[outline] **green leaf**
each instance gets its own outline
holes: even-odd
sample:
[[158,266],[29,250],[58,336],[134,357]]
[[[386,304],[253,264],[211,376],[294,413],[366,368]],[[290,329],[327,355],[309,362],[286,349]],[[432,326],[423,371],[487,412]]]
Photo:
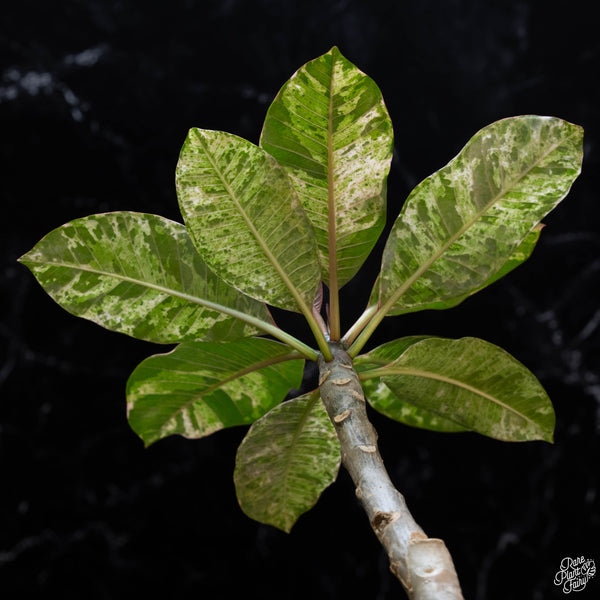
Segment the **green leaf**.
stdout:
[[[377,411],[392,419],[410,426],[441,432],[454,432],[465,431],[464,427],[449,419],[405,401],[394,393],[385,383],[381,377],[365,379],[361,383],[368,402]],[[367,353],[356,358],[354,364],[358,373],[387,366],[395,360],[412,345],[427,338],[429,336],[410,336],[397,339],[382,345]]]
[[320,271],[314,231],[297,198],[288,176],[275,160],[263,150],[247,141],[231,134],[194,128],[190,131],[181,151],[176,173],[179,204],[186,224],[201,255],[213,271],[227,282],[252,297],[280,308],[308,313],[320,281]]
[[108,329],[153,342],[166,343],[203,339],[234,339],[255,333],[257,329],[235,318],[227,317],[219,309],[234,309],[273,324],[266,307],[227,285],[209,270],[196,251],[184,226],[159,216],[130,212],[115,212],[90,216],[72,221],[50,232],[28,253],[20,259],[32,272],[49,295],[70,313],[95,322]]
[[299,198],[316,230],[322,267],[322,277],[329,285],[333,270],[337,270],[337,286],[341,287],[354,276],[370,252],[384,227],[386,182],[393,151],[393,133],[390,119],[377,85],[350,62],[335,48],[300,68],[282,88],[268,111],[261,138],[261,146],[277,159],[289,173]]
[[387,342],[368,352],[357,357],[354,361],[354,366],[358,374],[371,370],[380,368],[393,362],[410,347],[414,344],[430,337],[425,335],[420,335],[416,336],[408,336],[400,338]]
[[538,241],[542,230],[544,226],[542,223],[538,223],[528,234],[510,257],[497,272],[492,275],[481,287],[475,291],[478,291],[500,279],[512,271],[530,257]]
[[261,338],[249,338],[235,342],[214,343],[210,342],[195,342],[180,344],[170,353],[153,356],[143,361],[132,373],[127,384],[128,417],[131,426],[147,445],[171,434],[179,434],[188,438],[199,438],[224,428],[251,423],[282,401],[291,388],[299,388],[302,379],[303,361],[285,345]]
[[260,522],[272,525],[288,533],[299,517],[315,505],[323,490],[336,480],[341,460],[339,443],[333,427],[317,391],[285,402],[273,409],[254,423],[238,449],[234,477],[238,500],[243,511],[250,517]]
[[402,400],[387,386],[381,378],[365,380],[362,384],[364,393],[370,405],[380,413],[396,421],[412,427],[439,432],[451,433],[467,431],[466,428],[451,420],[424,409],[420,408]]
[[[466,294],[455,297],[448,301],[433,303],[426,308],[430,309],[447,309],[456,306],[475,293],[481,290],[495,282],[509,273],[530,257],[539,239],[543,224],[540,223],[530,232],[507,261],[480,286]],[[377,281],[371,294],[370,303],[376,302],[378,298],[379,292]]]
[[395,360],[384,367],[362,373],[362,379],[380,378],[398,398],[405,402],[454,422],[463,427],[497,439],[508,441],[522,441],[538,439],[552,442],[555,417],[551,402],[537,378],[519,362],[499,347],[475,338],[464,338],[456,340],[437,338],[427,338],[411,345]]
[[479,131],[448,165],[425,180],[413,190],[394,225],[384,251],[380,281],[380,303],[387,314],[399,314],[423,309],[440,307],[440,303],[450,306],[482,287],[498,272],[540,220],[562,200],[580,171],[582,158],[582,128],[552,117],[523,116],[501,120]]

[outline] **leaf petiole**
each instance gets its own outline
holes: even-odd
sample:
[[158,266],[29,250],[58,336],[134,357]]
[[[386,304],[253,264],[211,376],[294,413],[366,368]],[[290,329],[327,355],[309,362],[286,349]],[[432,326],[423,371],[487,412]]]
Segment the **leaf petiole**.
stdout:
[[362,314],[347,332],[341,340],[347,344],[351,344],[355,339],[368,324],[373,317],[377,311],[377,305],[371,305],[365,309],[365,310]]
[[393,304],[392,302],[388,302],[383,306],[376,309],[372,317],[350,347],[348,353],[350,357],[355,358],[374,332]]
[[[333,357],[327,341],[323,332],[318,322],[311,312],[303,305],[302,311],[312,331],[316,341],[323,356],[327,362],[331,361]],[[298,344],[302,344],[307,349],[311,351],[311,355],[310,356],[298,346],[293,346],[301,352],[308,358],[314,361],[318,359],[318,353],[301,342],[292,336],[289,336]]]

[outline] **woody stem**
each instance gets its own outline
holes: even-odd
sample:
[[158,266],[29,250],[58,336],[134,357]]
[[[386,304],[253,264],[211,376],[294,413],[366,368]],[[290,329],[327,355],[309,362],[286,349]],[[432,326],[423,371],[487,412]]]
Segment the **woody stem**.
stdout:
[[320,392],[327,411],[335,427],[341,446],[343,464],[348,471],[356,487],[356,494],[368,517],[373,530],[383,546],[390,560],[390,569],[402,584],[411,600],[464,600],[451,557],[442,540],[429,538],[413,518],[402,495],[393,485],[386,470],[377,445],[377,433],[367,417],[364,395],[356,372],[343,344],[331,342],[330,347],[334,359],[328,362],[321,356],[318,361],[320,373]]

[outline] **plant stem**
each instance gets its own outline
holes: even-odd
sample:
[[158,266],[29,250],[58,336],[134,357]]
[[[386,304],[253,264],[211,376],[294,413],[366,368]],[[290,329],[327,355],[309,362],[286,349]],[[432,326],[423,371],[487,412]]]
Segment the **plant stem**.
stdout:
[[343,342],[347,344],[351,344],[369,322],[377,310],[377,305],[372,305],[367,308],[347,332],[342,339]]
[[342,344],[330,343],[333,360],[327,363],[321,356],[319,360],[321,398],[334,425],[341,445],[343,463],[356,486],[356,494],[363,506],[375,533],[387,552],[390,562],[390,569],[402,584],[411,600],[464,600],[451,557],[443,540],[428,538],[409,512],[404,498],[391,482],[377,447],[377,434],[367,416],[364,396],[357,374],[352,365],[352,360]]

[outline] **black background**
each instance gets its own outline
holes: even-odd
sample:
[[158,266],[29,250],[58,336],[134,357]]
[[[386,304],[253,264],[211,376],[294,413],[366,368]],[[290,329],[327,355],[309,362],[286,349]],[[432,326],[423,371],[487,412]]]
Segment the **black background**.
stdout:
[[[399,599],[403,594],[358,505],[345,472],[289,535],[247,519],[237,506],[231,479],[236,449],[244,430],[223,431],[203,440],[166,439],[145,450],[126,422],[124,388],[129,373],[141,359],[164,348],[130,339],[71,316],[55,305],[16,259],[52,229],[69,220],[98,212],[133,209],[179,219],[173,174],[181,145],[190,126],[229,131],[257,142],[266,109],[281,85],[299,66],[335,46],[379,84],[395,127],[395,155],[389,182],[389,225],[414,185],[450,160],[477,129],[502,117],[528,113],[554,115],[582,125],[586,132],[584,170],[565,202],[546,219],[547,226],[532,259],[508,277],[449,312],[429,312],[387,320],[369,347],[397,336],[422,333],[452,337],[477,336],[506,348],[538,375],[554,401],[557,417],[555,443],[507,444],[470,434],[446,435],[410,429],[373,414],[388,469],[427,534],[444,538],[454,558],[467,599],[561,599],[552,579],[563,556],[585,556],[600,562],[598,491],[600,419],[599,333],[600,233],[599,221],[600,41],[594,3],[559,0],[499,2],[444,0],[296,2],[226,0],[153,2],[108,0],[20,1],[3,6],[0,33],[1,270],[0,345],[0,588],[3,598],[45,597],[111,599],[164,593],[168,597],[226,599],[240,594],[253,599],[340,598]],[[378,265],[381,243],[363,271],[343,292],[346,326],[362,311]],[[598,575],[580,596],[593,597],[600,588]],[[300,320],[283,318],[294,328]]]

